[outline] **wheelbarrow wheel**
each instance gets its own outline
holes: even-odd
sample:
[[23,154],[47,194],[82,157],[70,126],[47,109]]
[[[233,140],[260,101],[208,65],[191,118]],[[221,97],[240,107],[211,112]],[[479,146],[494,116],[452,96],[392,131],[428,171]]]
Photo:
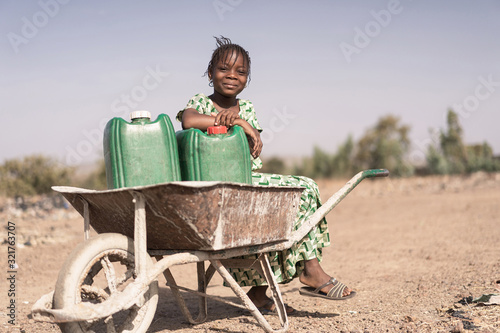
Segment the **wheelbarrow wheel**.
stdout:
[[[62,309],[66,306],[77,304],[82,302],[99,303],[104,302],[112,294],[120,292],[136,278],[134,259],[134,244],[132,239],[120,234],[110,233],[96,236],[81,244],[73,250],[60,271],[54,292],[53,307],[57,309]],[[127,310],[121,311],[101,320],[61,323],[60,327],[63,333],[81,333],[100,332],[135,333],[146,332],[154,316],[158,300],[158,282],[153,281],[144,295],[144,300],[140,306],[136,304]],[[149,265],[153,265],[152,260],[148,257]]]

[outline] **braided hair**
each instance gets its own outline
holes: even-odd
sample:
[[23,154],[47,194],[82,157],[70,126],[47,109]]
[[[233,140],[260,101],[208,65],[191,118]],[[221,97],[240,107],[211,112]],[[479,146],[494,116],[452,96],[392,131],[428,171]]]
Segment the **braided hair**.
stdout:
[[249,54],[245,49],[238,45],[232,43],[230,39],[222,36],[218,37],[214,37],[216,41],[217,48],[213,51],[212,56],[205,73],[205,76],[212,72],[215,66],[221,61],[226,62],[233,54],[237,54],[234,61],[236,61],[240,55],[243,56],[243,60],[245,65],[248,69],[248,82],[250,82],[250,68],[251,62]]

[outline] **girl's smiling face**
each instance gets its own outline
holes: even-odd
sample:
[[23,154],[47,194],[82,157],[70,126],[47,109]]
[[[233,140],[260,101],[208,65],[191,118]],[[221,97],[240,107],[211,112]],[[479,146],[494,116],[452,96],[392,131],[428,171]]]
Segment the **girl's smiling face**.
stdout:
[[223,57],[214,67],[212,73],[209,73],[209,77],[213,83],[214,90],[222,95],[226,97],[236,97],[246,86],[248,78],[248,64],[246,64],[243,56],[240,53],[233,52]]

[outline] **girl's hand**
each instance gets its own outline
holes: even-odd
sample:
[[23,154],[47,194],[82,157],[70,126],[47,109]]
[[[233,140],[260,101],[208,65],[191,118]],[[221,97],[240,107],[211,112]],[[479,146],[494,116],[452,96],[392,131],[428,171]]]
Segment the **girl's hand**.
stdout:
[[250,151],[253,158],[257,158],[260,154],[262,150],[263,146],[262,140],[261,140],[259,131],[253,128],[252,129],[252,134],[247,133],[247,137],[249,142]]
[[224,126],[231,127],[236,124],[234,123],[236,119],[240,119],[239,115],[238,114],[227,109],[225,109],[216,114],[215,116],[215,120],[214,125],[217,126]]
[[247,137],[251,154],[253,158],[257,158],[260,154],[262,150],[263,146],[259,131],[254,128],[246,121],[240,118],[235,120],[234,125],[238,125],[242,127]]

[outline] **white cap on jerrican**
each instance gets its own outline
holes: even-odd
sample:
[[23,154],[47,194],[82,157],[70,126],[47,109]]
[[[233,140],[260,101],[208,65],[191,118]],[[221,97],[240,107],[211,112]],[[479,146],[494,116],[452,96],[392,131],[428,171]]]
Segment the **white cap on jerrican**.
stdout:
[[150,119],[151,118],[151,114],[149,111],[143,110],[137,110],[139,111],[135,111],[131,112],[130,116],[131,120],[137,119],[140,118],[146,118]]

